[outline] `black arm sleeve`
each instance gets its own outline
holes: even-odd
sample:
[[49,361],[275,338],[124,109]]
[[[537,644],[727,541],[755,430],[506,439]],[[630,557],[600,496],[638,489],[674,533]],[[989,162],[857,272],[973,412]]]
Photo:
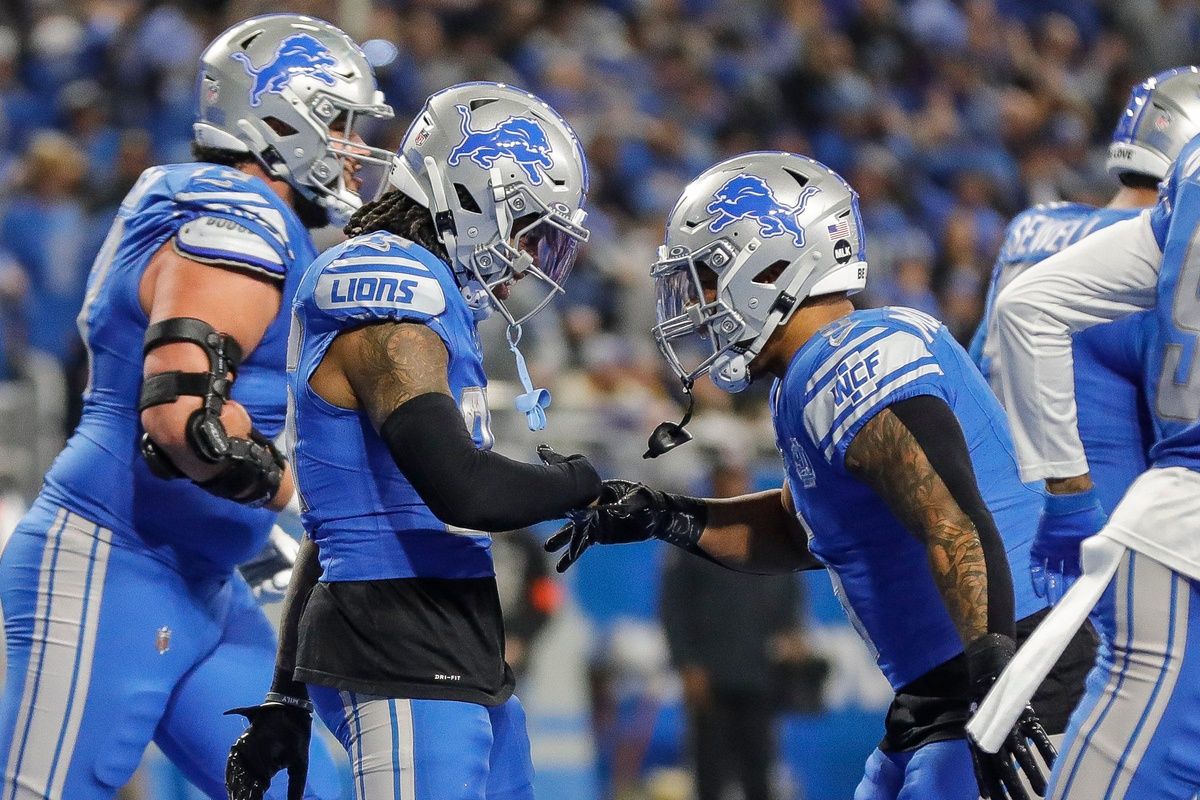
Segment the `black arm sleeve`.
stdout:
[[920,395],[893,403],[889,408],[910,432],[960,508],[967,514],[976,528],[985,557],[988,591],[988,632],[1015,637],[1015,603],[1012,579],[1003,541],[991,515],[979,491],[965,438],[954,412],[943,399],[929,395]]
[[465,529],[498,532],[526,527],[538,522],[563,517],[567,511],[588,506],[600,495],[600,478],[586,458],[573,458],[559,464],[544,466],[515,461],[495,453],[477,449],[451,396],[428,392],[404,402],[385,419],[379,432],[400,469],[435,515],[445,523]]
[[299,633],[299,624],[310,594],[323,572],[319,560],[319,547],[306,535],[301,541],[283,604],[280,626],[275,672],[271,692],[297,697],[308,698],[307,689],[304,684],[293,679]]

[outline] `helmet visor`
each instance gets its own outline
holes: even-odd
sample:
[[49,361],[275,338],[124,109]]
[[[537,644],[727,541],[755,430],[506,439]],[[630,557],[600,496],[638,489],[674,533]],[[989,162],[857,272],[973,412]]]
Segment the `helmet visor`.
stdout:
[[308,183],[315,192],[328,198],[332,205],[331,209],[342,216],[379,197],[386,184],[386,177],[391,164],[391,151],[367,145],[364,141],[364,133],[370,136],[370,121],[391,118],[391,109],[387,106],[354,106],[346,103],[339,98],[321,94],[313,99],[311,115],[325,127],[326,155],[313,164]]
[[680,258],[661,260],[652,269],[656,293],[656,314],[658,322],[653,331],[658,347],[678,377],[685,382],[693,382],[707,371],[719,352],[709,330],[709,319],[718,304],[705,304],[703,290],[693,259],[689,255]]
[[574,228],[569,220],[550,210],[533,220],[531,224],[523,226],[515,236],[519,249],[527,253],[533,258],[534,266],[544,278],[561,289],[568,278],[577,258],[579,244],[587,239],[587,231],[581,228]]
[[[512,324],[520,325],[539,312],[558,294],[565,292],[564,286],[577,258],[579,245],[589,239],[589,232],[583,225],[587,213],[579,209],[569,216],[567,207],[555,205],[551,207],[542,206],[539,211],[519,218],[513,222],[509,239],[495,242],[484,250],[489,267],[486,273],[479,268],[480,258],[473,262],[474,278],[487,293],[496,309]],[[510,306],[507,302],[518,281],[525,284]]]
[[701,303],[700,288],[690,264],[685,261],[676,266],[655,270],[656,306],[657,321],[661,324],[678,317],[684,316],[690,307]]

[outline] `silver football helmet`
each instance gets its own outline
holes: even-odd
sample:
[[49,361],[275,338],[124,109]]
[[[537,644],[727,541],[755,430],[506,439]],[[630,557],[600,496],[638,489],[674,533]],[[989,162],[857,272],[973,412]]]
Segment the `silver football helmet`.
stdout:
[[[413,121],[394,160],[388,180],[397,189],[430,210],[460,286],[475,311],[496,308],[513,327],[529,319],[561,291],[575,260],[578,245],[589,238],[583,206],[588,188],[588,172],[582,146],[570,125],[546,103],[525,91],[499,83],[477,82],[455,85],[431,96]],[[533,278],[546,294],[518,319],[503,302],[515,280]]]
[[390,152],[353,141],[356,123],[360,117],[390,118],[394,113],[378,89],[373,71],[357,45],[342,31],[323,20],[291,13],[253,17],[226,30],[208,46],[201,56],[197,120],[193,131],[197,144],[251,154],[271,174],[288,182],[296,191],[325,208],[334,222],[342,222],[363,204],[357,190],[360,181],[354,174],[364,164],[378,165],[381,174],[390,163]]
[[686,387],[707,372],[719,389],[739,393],[750,384],[749,366],[775,330],[788,321],[803,300],[810,296],[862,290],[866,280],[865,244],[856,193],[833,171],[810,158],[783,152],[757,152],[738,156],[712,167],[688,185],[668,218],[665,241],[650,272],[656,283],[658,324],[652,330],[660,349]]
[[1166,177],[1171,164],[1185,145],[1200,132],[1200,67],[1184,66],[1158,73],[1133,88],[1130,99],[1114,132],[1107,161],[1107,170],[1117,177],[1127,173],[1143,174],[1161,180]]

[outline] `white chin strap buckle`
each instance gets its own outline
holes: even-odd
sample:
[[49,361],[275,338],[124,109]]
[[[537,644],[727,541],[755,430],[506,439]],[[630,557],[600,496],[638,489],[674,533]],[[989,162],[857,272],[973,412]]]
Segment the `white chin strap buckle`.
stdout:
[[719,357],[713,364],[709,374],[712,381],[719,389],[731,393],[737,393],[746,389],[750,383],[750,377],[748,367],[749,358],[746,354],[734,353],[727,356]]

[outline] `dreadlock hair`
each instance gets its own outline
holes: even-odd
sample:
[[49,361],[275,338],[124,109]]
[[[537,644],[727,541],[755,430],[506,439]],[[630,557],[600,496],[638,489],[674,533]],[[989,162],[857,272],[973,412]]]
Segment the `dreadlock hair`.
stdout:
[[344,229],[346,236],[353,237],[383,231],[405,238],[420,245],[449,265],[450,261],[447,251],[438,237],[430,211],[399,190],[392,189],[377,200],[366,204],[353,215]]

